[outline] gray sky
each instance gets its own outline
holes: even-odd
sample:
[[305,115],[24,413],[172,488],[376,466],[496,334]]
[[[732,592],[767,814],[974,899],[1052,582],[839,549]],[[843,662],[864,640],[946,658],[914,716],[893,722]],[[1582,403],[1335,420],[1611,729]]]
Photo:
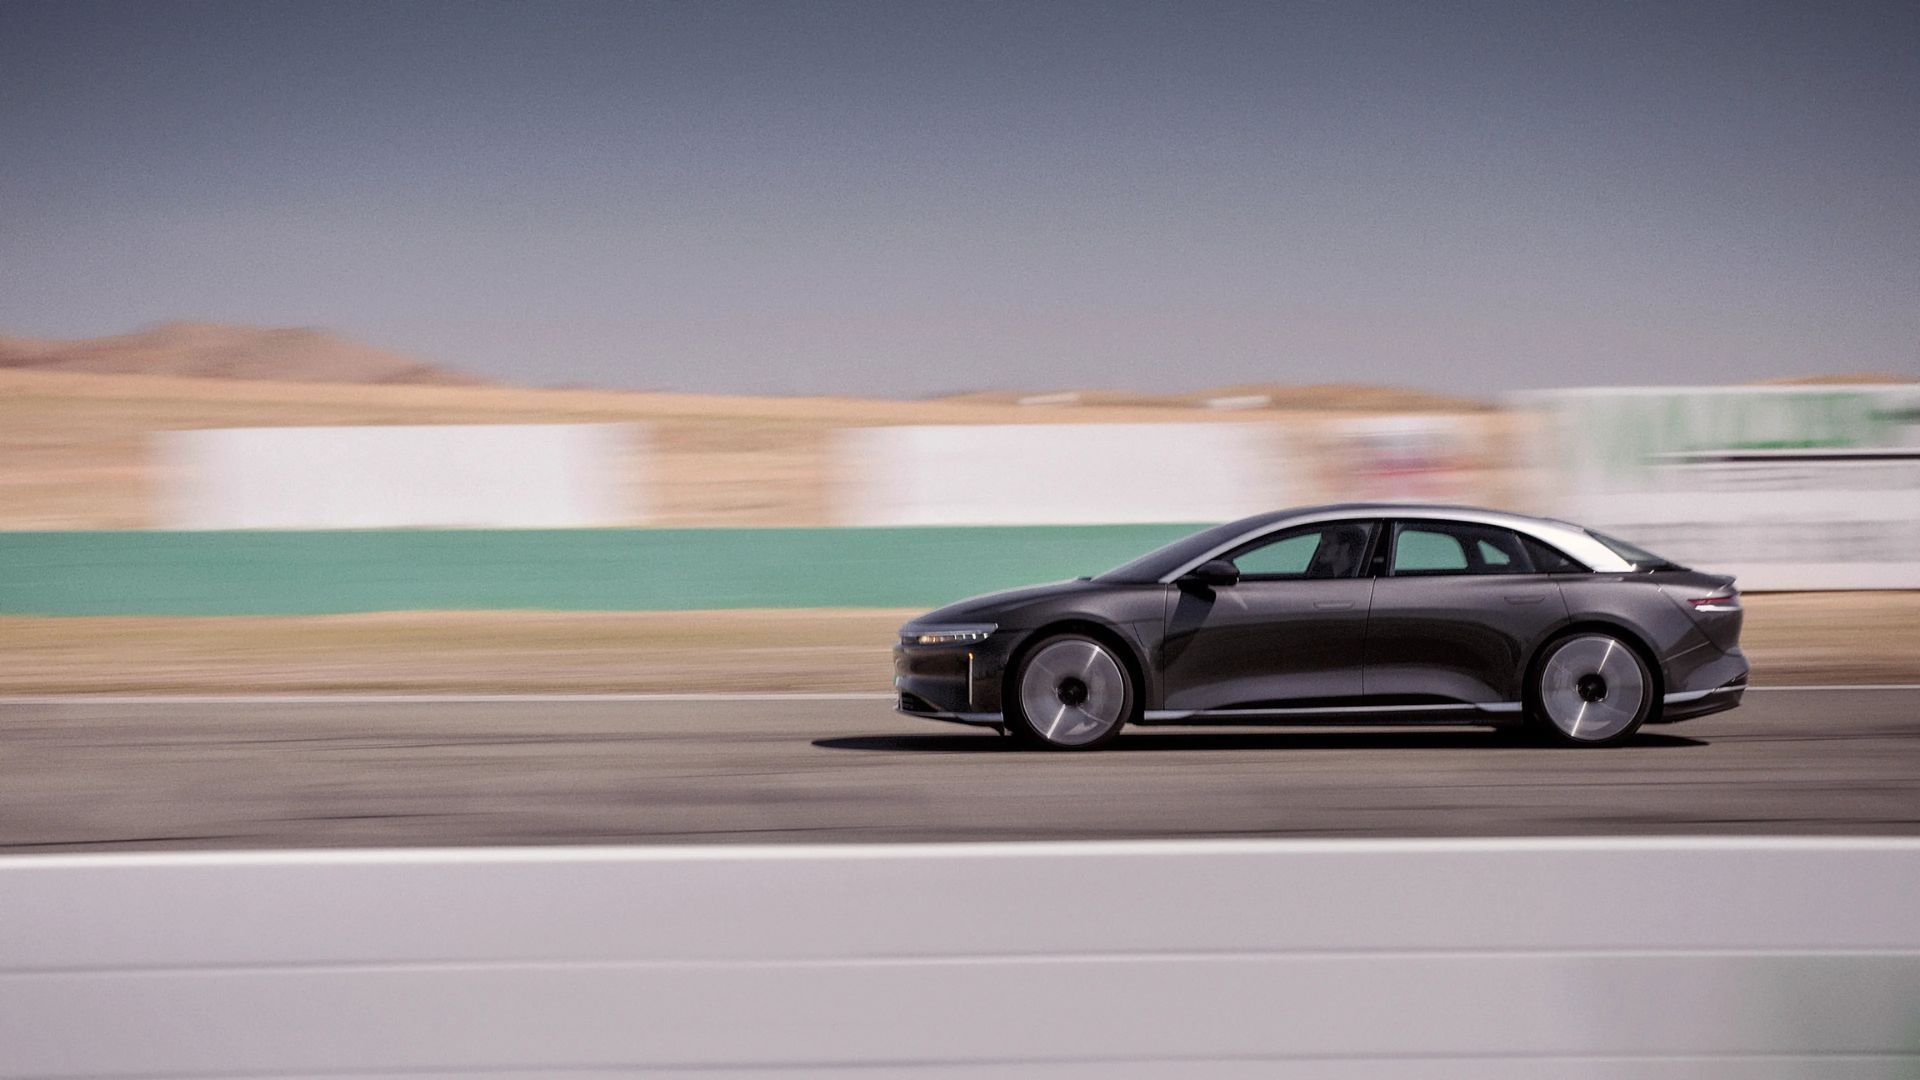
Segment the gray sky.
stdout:
[[323,327],[487,375],[527,383],[904,396],[989,387],[1186,389],[1244,381],[1370,381],[1487,394],[1511,386],[1735,381],[1821,371],[1920,371],[1920,4],[1198,3],[291,4],[23,2],[0,2],[0,334],[90,336],[174,318]]

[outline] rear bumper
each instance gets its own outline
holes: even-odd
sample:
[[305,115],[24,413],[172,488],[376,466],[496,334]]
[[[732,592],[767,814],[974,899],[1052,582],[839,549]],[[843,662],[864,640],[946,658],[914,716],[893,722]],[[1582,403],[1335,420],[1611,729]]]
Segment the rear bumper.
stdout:
[[1728,710],[1740,704],[1748,683],[1750,665],[1743,652],[1737,646],[1725,651],[1703,646],[1686,655],[1683,660],[1670,660],[1664,666],[1663,675],[1668,683],[1661,714],[1653,723],[1679,721]]
[[1694,691],[1666,695],[1661,713],[1656,723],[1676,722],[1733,709],[1740,704],[1747,686],[1743,675],[1741,682],[1704,691]]

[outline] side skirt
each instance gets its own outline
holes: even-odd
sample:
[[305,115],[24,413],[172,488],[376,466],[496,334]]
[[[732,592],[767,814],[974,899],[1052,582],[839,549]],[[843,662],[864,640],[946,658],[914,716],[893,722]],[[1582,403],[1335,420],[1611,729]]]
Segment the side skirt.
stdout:
[[1358,706],[1325,706],[1267,709],[1149,710],[1143,716],[1141,724],[1182,724],[1205,725],[1244,723],[1267,724],[1373,724],[1377,725],[1436,724],[1496,725],[1519,722],[1523,713],[1523,704],[1519,702],[1464,703]]

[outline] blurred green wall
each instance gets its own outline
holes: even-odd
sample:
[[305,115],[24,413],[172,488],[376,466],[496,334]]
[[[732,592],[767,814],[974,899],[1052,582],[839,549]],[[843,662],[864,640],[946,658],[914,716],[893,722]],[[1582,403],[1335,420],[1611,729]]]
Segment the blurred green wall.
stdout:
[[915,528],[474,530],[173,532],[0,532],[0,615],[284,615],[399,610],[676,610],[769,607],[932,607],[983,591],[1102,572],[1201,526],[1155,525]]

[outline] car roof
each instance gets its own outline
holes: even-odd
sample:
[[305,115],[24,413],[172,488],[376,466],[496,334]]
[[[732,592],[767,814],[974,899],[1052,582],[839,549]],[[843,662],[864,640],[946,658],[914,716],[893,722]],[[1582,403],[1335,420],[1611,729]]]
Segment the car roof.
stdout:
[[1458,518],[1462,520],[1482,520],[1488,518],[1510,519],[1517,522],[1547,522],[1567,527],[1578,527],[1565,522],[1539,516],[1472,505],[1423,502],[1377,502],[1355,501],[1285,508],[1242,519],[1248,522],[1275,522],[1296,517],[1323,517],[1337,515],[1382,517]]
[[1232,538],[1164,577],[1169,581],[1205,561],[1261,535],[1291,525],[1346,518],[1408,518],[1492,525],[1511,529],[1551,545],[1597,571],[1632,571],[1631,564],[1579,525],[1555,519],[1468,505],[1400,502],[1349,502],[1283,509],[1242,519]]

